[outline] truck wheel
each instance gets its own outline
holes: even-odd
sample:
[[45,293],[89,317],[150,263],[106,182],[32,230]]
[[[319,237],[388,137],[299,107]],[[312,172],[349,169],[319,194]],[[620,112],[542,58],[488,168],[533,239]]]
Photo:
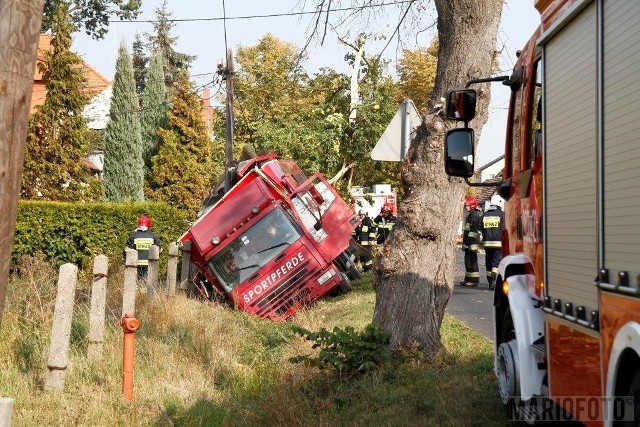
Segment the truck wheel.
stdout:
[[351,292],[353,288],[352,287],[351,282],[347,275],[343,272],[339,272],[342,278],[342,280],[339,286],[340,292],[341,293],[346,293]]
[[640,421],[640,371],[636,371],[631,378],[625,394],[623,393],[624,396],[633,396],[633,417],[629,416],[626,416],[627,421],[620,421],[612,423],[615,426],[632,426],[637,425],[639,419]]
[[518,356],[517,341],[514,339],[500,344],[497,351],[497,355],[496,370],[498,381],[500,398],[503,404],[508,405],[512,398],[520,394],[519,387],[519,376],[517,360]]
[[351,280],[357,280],[361,278],[363,274],[361,270],[358,266],[358,265],[352,262],[347,272],[346,271],[347,277]]

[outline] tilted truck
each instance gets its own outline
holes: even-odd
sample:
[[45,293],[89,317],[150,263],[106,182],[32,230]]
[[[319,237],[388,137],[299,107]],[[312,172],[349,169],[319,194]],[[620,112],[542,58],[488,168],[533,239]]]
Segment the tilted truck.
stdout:
[[468,179],[473,175],[473,130],[467,126],[475,113],[475,85],[500,80],[511,88],[505,150],[505,170],[497,191],[505,200],[505,227],[502,238],[503,255],[494,296],[495,367],[501,398],[511,411],[529,421],[566,419],[569,414],[586,425],[640,425],[640,30],[640,1],[606,0],[589,1],[538,0],[534,3],[541,15],[541,24],[519,55],[511,76],[471,80],[465,89],[450,91],[447,95],[446,117],[464,122],[464,126],[448,131],[445,145],[446,173]]
[[307,177],[293,160],[277,158],[275,153],[239,162],[234,174],[234,185],[202,212],[197,220],[180,239],[183,246],[189,245],[191,263],[196,269],[191,281],[202,295],[210,299],[220,296],[246,312],[276,321],[282,321],[295,314],[297,310],[340,289],[347,290],[351,289],[350,280],[361,275],[348,251],[352,231],[360,223],[354,212],[320,173]]

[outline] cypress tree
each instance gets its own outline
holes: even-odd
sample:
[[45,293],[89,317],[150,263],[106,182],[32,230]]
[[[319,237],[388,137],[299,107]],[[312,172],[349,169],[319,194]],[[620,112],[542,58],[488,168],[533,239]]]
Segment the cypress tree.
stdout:
[[147,71],[146,69],[149,59],[144,52],[144,47],[141,39],[139,33],[136,33],[132,47],[132,61],[134,73],[134,77],[136,84],[136,92],[139,96],[144,92]]
[[161,54],[156,51],[152,56],[149,63],[148,77],[142,97],[141,125],[143,150],[142,154],[147,172],[151,167],[151,158],[157,154],[160,141],[158,134],[160,128],[166,127],[168,106],[167,95],[164,79]]
[[70,50],[74,28],[69,16],[66,3],[62,3],[55,14],[52,23],[52,49],[44,53],[44,66],[39,64],[47,90],[45,101],[30,118],[22,180],[22,198],[41,199],[65,201],[88,200],[99,199],[101,188],[99,180],[91,176],[87,167],[82,163],[81,158],[87,154],[89,146],[89,131],[82,114],[88,99],[83,90],[86,85],[79,56]]
[[154,24],[154,33],[146,33],[149,43],[150,50],[154,51],[158,50],[162,54],[165,79],[165,83],[168,91],[171,92],[178,76],[180,70],[188,70],[191,63],[196,57],[183,53],[177,52],[174,48],[177,41],[177,37],[172,37],[170,33],[175,24],[171,22],[172,14],[167,8],[167,0],[163,0],[162,6],[155,8],[156,21]]
[[142,146],[138,102],[135,90],[135,82],[131,57],[124,42],[120,46],[116,66],[110,112],[110,116],[104,135],[104,185],[106,199],[112,201],[144,201],[143,187],[144,167],[142,156]]
[[214,169],[212,163],[211,144],[202,115],[201,103],[190,82],[187,73],[183,71],[178,76],[175,90],[171,97],[171,107],[168,114],[168,127],[158,132],[162,141],[157,155],[152,160],[152,173],[150,177],[150,192],[154,201],[161,201],[194,214],[199,210],[203,199],[208,195],[213,178],[218,176],[222,168]]

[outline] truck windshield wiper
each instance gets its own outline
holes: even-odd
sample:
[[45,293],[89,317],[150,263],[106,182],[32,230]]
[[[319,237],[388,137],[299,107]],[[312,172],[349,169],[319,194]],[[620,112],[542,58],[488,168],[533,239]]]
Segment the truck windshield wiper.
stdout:
[[256,264],[251,264],[253,265],[250,265],[233,269],[232,272],[237,272],[248,269],[253,268],[259,268],[260,266]]
[[270,250],[275,249],[279,247],[286,246],[284,245],[288,246],[291,244],[287,242],[284,242],[268,247],[257,252],[259,254]]

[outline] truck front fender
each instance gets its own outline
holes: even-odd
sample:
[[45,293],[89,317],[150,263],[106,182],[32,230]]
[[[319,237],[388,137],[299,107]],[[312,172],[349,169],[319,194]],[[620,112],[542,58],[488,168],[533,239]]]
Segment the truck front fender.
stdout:
[[539,297],[535,295],[535,278],[530,258],[522,254],[516,254],[505,257],[499,265],[499,272],[501,280],[496,286],[494,303],[494,342],[496,349],[496,356],[494,364],[497,373],[497,348],[503,342],[508,341],[503,328],[510,326],[506,323],[510,315],[513,328],[511,338],[515,337],[517,344],[519,381],[521,398],[528,401],[532,396],[541,394],[541,387],[546,371],[538,366],[541,361],[531,349],[531,345],[537,340],[544,336],[544,314],[541,308],[542,302]]

